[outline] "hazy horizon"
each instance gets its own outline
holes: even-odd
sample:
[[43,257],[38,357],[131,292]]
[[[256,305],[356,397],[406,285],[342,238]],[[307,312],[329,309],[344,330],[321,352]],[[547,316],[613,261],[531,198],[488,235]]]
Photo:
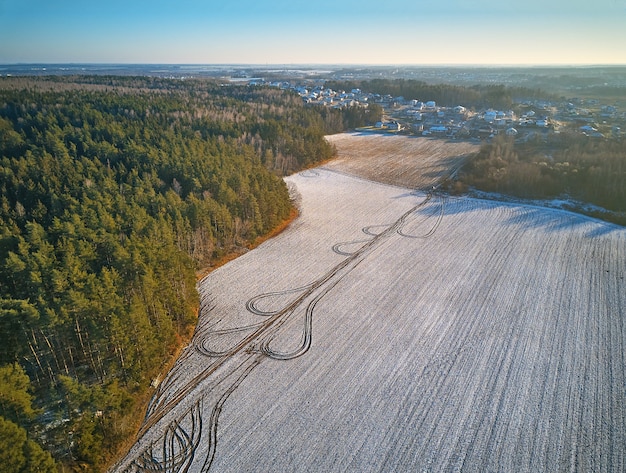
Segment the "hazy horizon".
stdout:
[[155,62],[48,62],[38,61],[36,62],[0,62],[0,66],[124,66],[139,66],[143,67],[154,66],[187,67],[221,67],[267,69],[265,68],[296,68],[335,67],[357,68],[361,67],[382,68],[396,67],[453,68],[546,68],[565,68],[626,67],[626,61],[622,63],[481,63],[372,63],[277,63],[253,63],[231,62],[218,63],[214,62],[181,63]]
[[86,3],[76,0],[0,0],[0,64],[156,64],[189,65],[421,65],[444,66],[551,66],[626,65],[626,0],[601,0],[594,2],[575,0],[529,1],[511,4],[495,0],[420,2],[402,0],[386,5],[370,0],[318,0],[314,2],[292,1],[233,0],[229,3],[198,0],[114,0]]

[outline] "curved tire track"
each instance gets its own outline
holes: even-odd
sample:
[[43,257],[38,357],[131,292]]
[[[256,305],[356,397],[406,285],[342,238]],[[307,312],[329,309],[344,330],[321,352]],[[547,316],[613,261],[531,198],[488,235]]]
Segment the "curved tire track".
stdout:
[[[213,361],[179,389],[175,389],[181,368],[178,364],[161,386],[150,405],[148,414],[138,436],[138,444],[154,429],[164,428],[163,433],[145,447],[124,468],[122,462],[112,469],[126,473],[161,471],[171,473],[187,473],[192,465],[204,472],[209,470],[215,454],[219,415],[226,400],[265,357],[280,360],[288,360],[304,355],[311,347],[313,313],[317,303],[357,266],[382,242],[396,233],[404,237],[402,230],[408,219],[431,200],[433,193],[427,193],[425,199],[400,216],[396,221],[374,236],[356,251],[350,254],[341,262],[314,282],[299,288],[257,295],[247,301],[246,307],[251,313],[267,318],[262,322],[237,328],[213,331],[207,335],[223,336],[237,333],[250,332],[228,349],[220,351],[211,349],[206,343],[210,336],[202,339],[193,345],[195,352],[210,357]],[[302,316],[302,326],[300,342],[294,350],[283,351],[273,347],[281,330],[288,323],[293,321]],[[202,384],[213,377],[216,390],[211,392],[212,398],[222,392],[215,401],[209,423],[202,423],[201,408],[208,399]],[[257,307],[261,299],[299,292],[299,296],[283,307],[275,310],[264,310]],[[193,407],[180,416],[175,416],[175,409],[180,403],[192,399]],[[203,437],[207,443],[207,451],[203,460],[199,458],[198,449]],[[438,221],[426,235],[433,235],[443,215],[442,203]],[[371,226],[364,229],[366,233],[377,226]]]

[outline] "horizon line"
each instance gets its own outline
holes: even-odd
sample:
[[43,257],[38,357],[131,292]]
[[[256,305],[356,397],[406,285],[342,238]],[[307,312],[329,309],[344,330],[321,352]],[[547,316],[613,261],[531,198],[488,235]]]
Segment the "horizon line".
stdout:
[[19,66],[157,66],[200,67],[204,66],[237,67],[252,67],[263,68],[288,66],[293,67],[409,67],[626,67],[626,63],[383,63],[318,63],[314,62],[308,63],[250,63],[242,62],[222,63],[218,62],[212,63],[178,63],[156,62],[55,62],[33,61],[35,62],[0,62],[0,67]]

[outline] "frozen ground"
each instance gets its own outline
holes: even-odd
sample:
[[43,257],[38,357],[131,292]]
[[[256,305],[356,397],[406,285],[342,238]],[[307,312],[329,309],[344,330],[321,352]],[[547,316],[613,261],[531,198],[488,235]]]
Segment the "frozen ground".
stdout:
[[158,390],[137,444],[113,471],[235,472],[598,471],[623,472],[626,468],[626,376],[625,372],[626,304],[626,229],[562,211],[464,198],[450,199],[371,182],[319,167],[286,179],[301,195],[301,216],[286,232],[213,272],[199,284],[203,305],[195,340]]

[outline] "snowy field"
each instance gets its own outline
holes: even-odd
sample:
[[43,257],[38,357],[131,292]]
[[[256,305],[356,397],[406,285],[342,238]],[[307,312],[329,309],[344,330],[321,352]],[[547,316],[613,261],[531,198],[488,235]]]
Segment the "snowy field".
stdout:
[[137,444],[113,471],[224,472],[385,472],[458,471],[483,472],[626,471],[626,284],[626,229],[562,211],[462,198],[442,198],[348,176],[326,168],[317,168],[285,179],[300,196],[301,216],[282,234],[210,274],[199,285],[203,305],[195,339],[158,390]]
[[626,314],[626,229],[561,211],[461,198],[432,197],[318,168],[286,179],[300,195],[301,216],[286,232],[210,274],[199,285],[204,306],[194,342],[162,385],[150,411],[142,437],[117,471],[316,472],[508,471],[624,471],[626,436],[625,318]]

